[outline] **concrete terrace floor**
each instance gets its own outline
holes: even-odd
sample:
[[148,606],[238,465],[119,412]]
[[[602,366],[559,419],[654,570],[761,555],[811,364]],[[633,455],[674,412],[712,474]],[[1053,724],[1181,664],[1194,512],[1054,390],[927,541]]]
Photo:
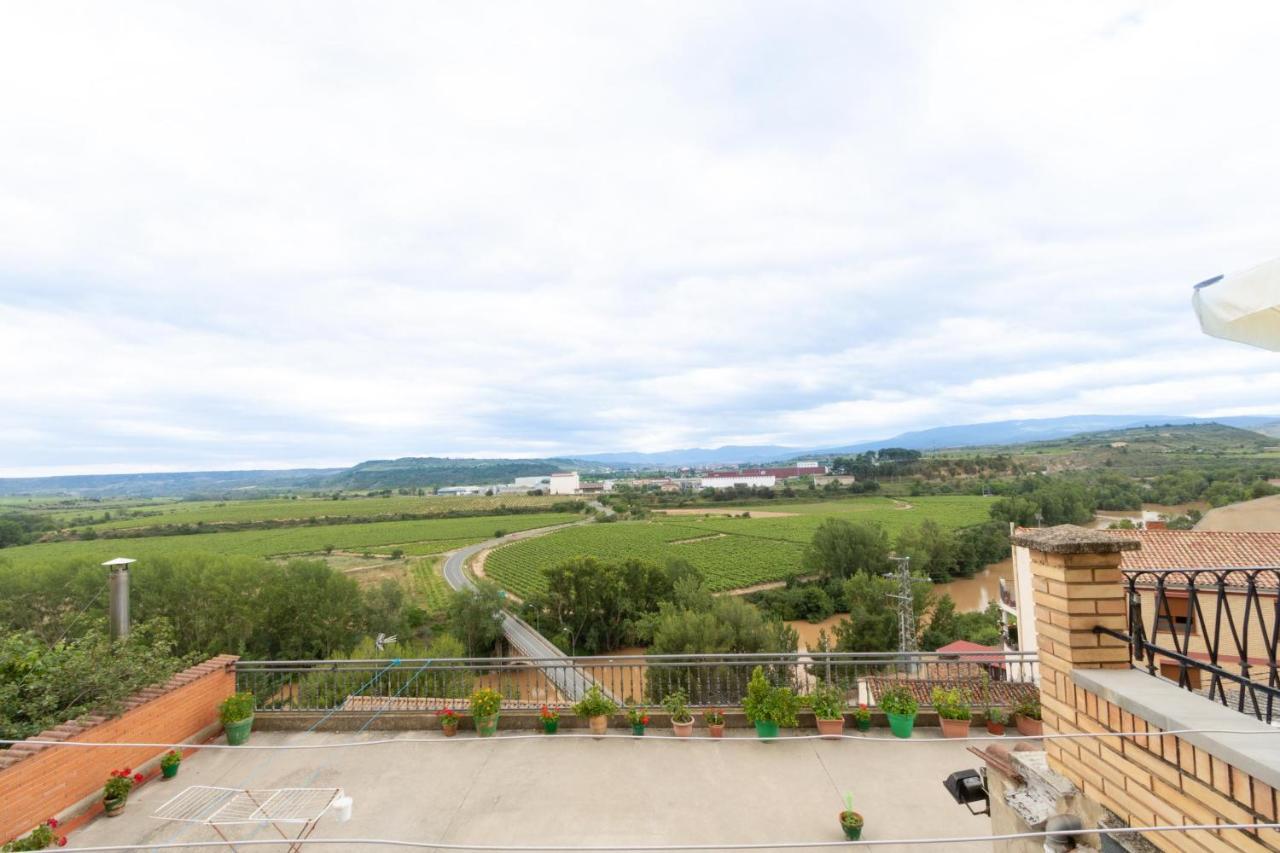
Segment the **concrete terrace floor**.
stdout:
[[[952,801],[941,783],[950,772],[977,765],[963,743],[942,740],[935,729],[917,730],[911,745],[878,730],[856,740],[829,741],[793,739],[759,742],[750,730],[730,730],[725,741],[634,738],[620,728],[601,739],[564,734],[551,736],[512,732],[483,740],[466,731],[449,740],[435,732],[255,733],[250,744],[326,744],[420,737],[428,741],[340,749],[284,751],[206,750],[186,759],[176,780],[151,780],[134,792],[122,817],[99,817],[70,835],[67,849],[98,845],[134,845],[140,851],[155,843],[218,840],[210,827],[162,821],[151,817],[158,807],[192,784],[238,788],[341,787],[355,801],[352,820],[341,824],[331,813],[321,819],[313,838],[385,838],[430,842],[549,845],[672,843],[754,843],[841,840],[837,816],[846,790],[867,821],[863,839],[988,835],[991,820],[973,816]],[[909,843],[870,848],[880,850],[988,851],[989,841],[919,848]],[[237,826],[224,829],[230,839],[276,837],[269,826]],[[348,844],[307,846],[308,851],[389,851],[392,847]],[[283,844],[244,850],[284,850]]]

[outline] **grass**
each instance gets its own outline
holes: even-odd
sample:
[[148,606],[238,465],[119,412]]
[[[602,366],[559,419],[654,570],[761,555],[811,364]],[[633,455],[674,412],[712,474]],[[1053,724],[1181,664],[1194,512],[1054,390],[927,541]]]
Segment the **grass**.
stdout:
[[991,498],[963,496],[909,498],[910,509],[885,498],[857,498],[838,501],[731,508],[734,513],[757,511],[797,513],[783,518],[731,518],[716,516],[656,516],[653,522],[623,522],[577,527],[499,548],[486,558],[485,573],[522,598],[543,589],[542,568],[573,557],[587,555],[610,561],[635,558],[663,564],[668,558],[683,558],[700,570],[710,589],[721,592],[785,578],[801,569],[802,551],[826,517],[881,523],[892,536],[929,518],[948,529],[986,522]]
[[337,550],[371,551],[386,554],[398,546],[408,553],[437,553],[490,537],[499,529],[509,532],[546,526],[577,520],[579,515],[563,513],[539,513],[514,515],[309,526],[216,533],[119,539],[102,539],[44,543],[3,549],[0,558],[16,565],[35,565],[77,559],[103,560],[122,555],[138,559],[187,552],[202,552],[264,556],[321,553],[330,544]]

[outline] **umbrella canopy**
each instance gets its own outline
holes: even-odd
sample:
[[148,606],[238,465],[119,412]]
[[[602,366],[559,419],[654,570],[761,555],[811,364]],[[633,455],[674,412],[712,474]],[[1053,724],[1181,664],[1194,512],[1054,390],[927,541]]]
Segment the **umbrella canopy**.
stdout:
[[1213,336],[1273,350],[1280,351],[1280,257],[1242,272],[1216,277],[1196,285],[1193,296],[1193,306],[1204,332]]

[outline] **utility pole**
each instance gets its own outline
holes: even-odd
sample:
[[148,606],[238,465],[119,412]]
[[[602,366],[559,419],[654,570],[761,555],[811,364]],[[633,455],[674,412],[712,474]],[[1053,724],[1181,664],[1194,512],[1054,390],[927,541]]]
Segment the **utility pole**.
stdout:
[[929,583],[927,579],[913,577],[909,570],[910,556],[891,557],[897,564],[897,570],[883,575],[898,581],[898,589],[896,593],[890,593],[887,597],[897,600],[899,633],[899,652],[909,653],[917,650],[917,632],[914,606],[913,583]]

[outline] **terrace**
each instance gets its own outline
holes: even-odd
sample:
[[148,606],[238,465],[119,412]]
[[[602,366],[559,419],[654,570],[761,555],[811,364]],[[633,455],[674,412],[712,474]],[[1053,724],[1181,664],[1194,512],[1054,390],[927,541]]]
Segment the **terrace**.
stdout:
[[[124,844],[139,849],[167,842],[220,840],[209,826],[161,821],[151,815],[191,784],[239,788],[340,787],[355,801],[351,820],[342,824],[331,813],[320,820],[313,838],[370,838],[478,845],[563,845],[566,849],[594,845],[711,844],[721,845],[840,840],[837,818],[846,791],[867,820],[864,839],[985,835],[991,823],[955,804],[941,783],[949,773],[976,763],[963,744],[939,739],[935,730],[916,732],[920,742],[899,741],[880,728],[863,737],[832,741],[794,737],[763,743],[745,729],[730,729],[724,740],[633,737],[617,729],[602,738],[562,733],[552,736],[510,730],[483,740],[466,731],[448,740],[437,732],[264,732],[253,735],[252,746],[296,745],[320,747],[349,743],[380,743],[362,747],[276,751],[233,749],[203,751],[185,761],[176,780],[147,782],[134,792],[122,817],[97,819],[70,835],[68,848]],[[230,840],[276,838],[270,826],[249,824],[222,828]],[[945,845],[953,851],[990,850],[990,842]],[[377,850],[386,848],[347,842],[343,850]],[[914,847],[906,843],[876,849],[908,851]]]

